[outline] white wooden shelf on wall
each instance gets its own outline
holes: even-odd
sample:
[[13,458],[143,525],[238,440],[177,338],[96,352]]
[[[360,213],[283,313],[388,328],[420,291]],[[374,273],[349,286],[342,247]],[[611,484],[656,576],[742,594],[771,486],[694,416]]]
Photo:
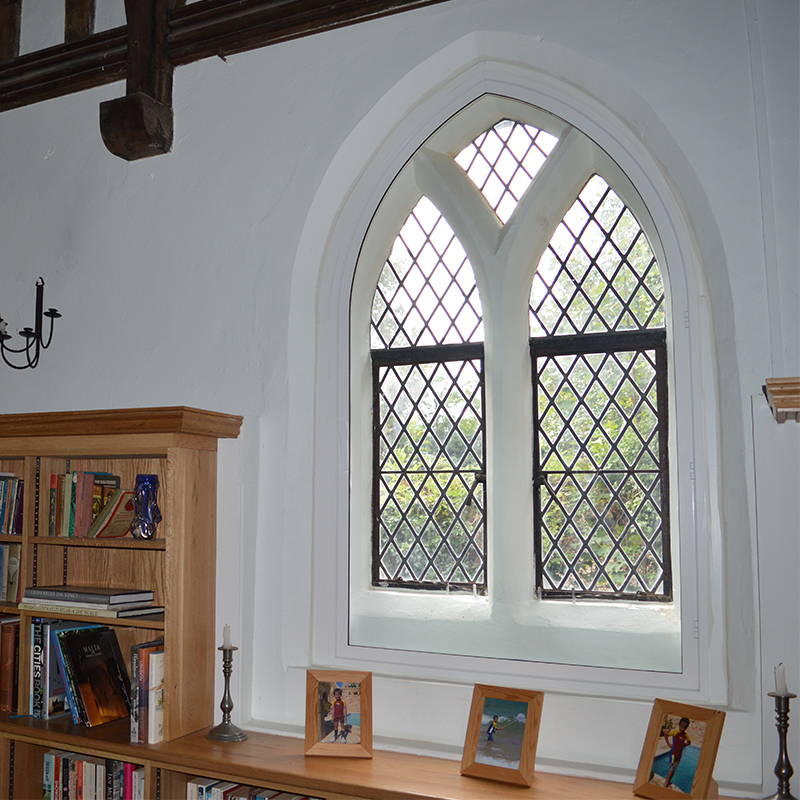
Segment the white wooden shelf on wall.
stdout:
[[767,378],[764,390],[772,413],[778,423],[782,423],[788,420],[794,420],[800,423],[800,377],[792,378]]

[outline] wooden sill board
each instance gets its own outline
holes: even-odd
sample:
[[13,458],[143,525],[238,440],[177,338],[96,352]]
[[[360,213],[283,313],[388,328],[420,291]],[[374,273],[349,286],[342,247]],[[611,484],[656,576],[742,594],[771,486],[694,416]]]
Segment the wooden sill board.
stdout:
[[[528,800],[633,800],[632,784],[536,772],[531,787],[527,787],[462,776],[459,761],[375,750],[372,759],[305,756],[303,740],[261,733],[248,733],[249,740],[238,743],[210,743],[201,731],[169,743],[169,761],[194,775],[206,774],[211,768],[211,777],[243,778],[255,785],[307,793],[330,798],[368,798],[372,800],[479,800],[513,798]],[[153,763],[161,761],[157,755],[152,754]],[[177,768],[164,763],[167,769]]]
[[[248,741],[237,743],[217,743],[208,741],[201,732],[174,741],[169,744],[169,764],[163,763],[164,767],[173,769],[180,763],[182,770],[201,775],[212,769],[212,777],[227,776],[262,786],[301,790],[319,796],[337,795],[375,800],[484,800],[488,797],[569,800],[592,798],[607,800],[631,800],[631,785],[537,773],[530,788],[460,776],[460,762],[442,759],[375,750],[372,759],[363,759],[305,756],[303,740],[250,732]],[[154,763],[161,761],[155,753],[151,756]]]
[[92,729],[73,728],[64,722],[48,724],[26,718],[13,721],[3,714],[0,718],[0,736],[43,743],[43,731],[48,730],[46,745],[96,754],[115,753],[127,759],[191,777],[199,775],[327,798],[383,800],[478,800],[514,798],[528,800],[632,800],[632,784],[536,772],[531,788],[461,776],[459,761],[375,750],[372,759],[362,759],[304,756],[304,740],[250,731],[248,740],[236,744],[207,741],[203,731],[160,745],[136,745],[126,742],[127,722],[111,724]]

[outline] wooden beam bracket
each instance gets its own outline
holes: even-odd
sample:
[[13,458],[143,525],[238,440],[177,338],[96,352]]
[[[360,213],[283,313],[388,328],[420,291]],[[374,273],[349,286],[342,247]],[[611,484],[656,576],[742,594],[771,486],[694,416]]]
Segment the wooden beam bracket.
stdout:
[[110,152],[126,160],[130,161],[170,152],[173,140],[173,110],[171,106],[160,102],[141,91],[100,103],[100,128],[104,143]]
[[126,93],[124,97],[104,102],[100,106],[100,128],[103,141],[111,153],[130,161],[170,152],[174,134],[172,100],[172,86],[173,68],[167,53],[168,11],[175,4],[174,0],[125,0],[128,39],[126,73]]

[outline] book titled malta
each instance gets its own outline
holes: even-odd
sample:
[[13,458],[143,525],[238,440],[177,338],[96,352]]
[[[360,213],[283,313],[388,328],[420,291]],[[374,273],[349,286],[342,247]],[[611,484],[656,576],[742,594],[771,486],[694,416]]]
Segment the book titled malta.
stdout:
[[100,627],[74,633],[61,641],[64,659],[72,666],[75,687],[80,695],[86,715],[86,724],[91,727],[127,717],[130,712],[130,682],[115,631],[108,628]]
[[67,605],[73,603],[90,603],[96,605],[111,606],[119,604],[148,603],[154,599],[154,592],[150,590],[84,586],[43,586],[27,587],[23,594],[23,601],[37,602],[41,600],[52,601],[62,605]]

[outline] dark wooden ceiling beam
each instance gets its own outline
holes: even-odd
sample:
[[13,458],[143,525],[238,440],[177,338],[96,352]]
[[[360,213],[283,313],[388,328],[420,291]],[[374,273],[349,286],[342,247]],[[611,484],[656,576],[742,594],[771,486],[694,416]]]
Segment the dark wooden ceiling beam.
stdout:
[[65,43],[90,36],[94,31],[95,13],[96,7],[95,0],[65,0]]
[[[173,67],[211,56],[232,54],[396,13],[452,0],[341,0],[337,3],[318,0],[200,0],[167,11],[166,55]],[[120,80],[127,75],[127,25],[0,62],[0,112]],[[0,26],[7,4],[13,9],[18,0],[0,0]]]
[[170,57],[175,65],[184,64],[211,56],[233,54],[296,38],[302,37],[444,1],[440,0],[340,0],[336,2],[322,2],[318,0],[201,0],[178,9],[170,16],[168,37]]
[[126,72],[127,36],[125,27],[120,27],[77,40],[20,56],[10,61],[0,64],[0,111],[30,104],[124,79]]
[[19,56],[21,23],[21,0],[0,0],[0,65]]

